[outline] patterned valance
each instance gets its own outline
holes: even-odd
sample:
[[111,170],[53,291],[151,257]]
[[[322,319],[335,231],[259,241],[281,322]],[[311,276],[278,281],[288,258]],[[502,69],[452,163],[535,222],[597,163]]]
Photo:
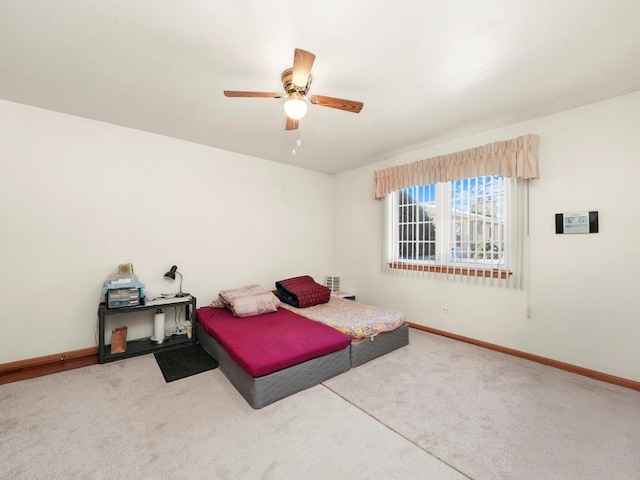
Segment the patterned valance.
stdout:
[[467,178],[493,175],[513,178],[532,179],[539,178],[538,155],[539,135],[530,134],[509,140],[501,141],[451,154],[443,155],[385,169],[374,172],[373,195],[374,199],[381,199],[393,191],[417,185],[446,182]]

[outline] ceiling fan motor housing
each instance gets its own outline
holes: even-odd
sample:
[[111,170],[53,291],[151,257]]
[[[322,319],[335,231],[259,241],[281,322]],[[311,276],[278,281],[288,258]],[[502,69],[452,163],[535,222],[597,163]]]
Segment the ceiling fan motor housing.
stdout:
[[289,97],[294,98],[299,96],[295,94],[305,96],[309,90],[311,84],[312,78],[309,74],[307,84],[303,87],[294,84],[292,78],[293,80],[293,68],[290,68],[283,71],[281,77],[283,88]]

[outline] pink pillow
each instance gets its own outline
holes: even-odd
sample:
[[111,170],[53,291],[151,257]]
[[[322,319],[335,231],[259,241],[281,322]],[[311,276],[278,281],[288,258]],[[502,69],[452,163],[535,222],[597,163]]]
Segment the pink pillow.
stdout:
[[253,284],[248,286],[236,289],[224,290],[219,293],[220,299],[232,312],[236,317],[246,317],[264,314],[265,313],[276,312],[281,303],[280,301],[272,292],[257,284]]

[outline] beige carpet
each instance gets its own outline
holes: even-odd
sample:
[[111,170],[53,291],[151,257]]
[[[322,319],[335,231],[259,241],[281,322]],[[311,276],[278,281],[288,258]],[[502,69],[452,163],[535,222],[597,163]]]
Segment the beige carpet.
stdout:
[[259,410],[252,409],[217,369],[167,384],[152,354],[109,364],[95,366],[0,386],[0,478],[13,480],[58,479],[196,479],[219,480],[258,479],[409,479],[458,480],[466,478],[320,385]]
[[487,480],[538,480],[547,479],[570,480],[640,480],[640,393],[453,340],[411,329],[409,346],[325,382],[327,387],[434,456],[454,466],[471,478]]
[[251,479],[429,479],[433,480],[606,479],[640,479],[640,394],[419,331],[410,330],[410,345],[317,386],[259,410],[252,410],[218,369],[166,384],[152,355],[86,368],[0,386],[0,479]]

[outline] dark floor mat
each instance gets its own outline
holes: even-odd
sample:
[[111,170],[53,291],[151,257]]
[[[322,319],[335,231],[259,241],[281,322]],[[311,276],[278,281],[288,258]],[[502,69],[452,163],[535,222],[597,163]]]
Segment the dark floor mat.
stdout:
[[218,367],[218,362],[206,353],[199,344],[192,344],[178,347],[154,353],[157,362],[167,383],[201,373]]

